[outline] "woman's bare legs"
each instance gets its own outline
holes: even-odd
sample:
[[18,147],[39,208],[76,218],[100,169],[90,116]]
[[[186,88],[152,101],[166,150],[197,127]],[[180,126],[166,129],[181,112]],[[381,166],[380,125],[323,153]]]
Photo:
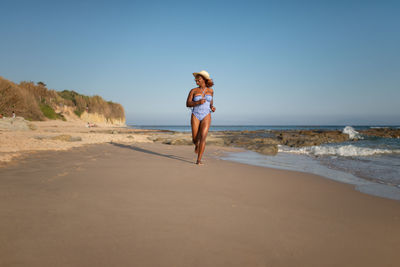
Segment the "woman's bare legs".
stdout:
[[200,122],[192,113],[191,118],[192,136],[192,140],[195,145],[195,153],[198,154],[199,140],[200,142],[199,134]]
[[201,164],[201,159],[205,149],[206,139],[209,129],[211,122],[211,114],[208,114],[200,123],[199,129],[197,137],[197,141],[199,141],[198,149],[198,153],[197,164]]
[[192,140],[195,145],[195,153],[198,154],[197,160],[196,164],[201,164],[201,159],[205,149],[206,139],[209,129],[211,122],[211,115],[209,114],[201,121],[200,121],[192,114],[191,118],[192,136]]

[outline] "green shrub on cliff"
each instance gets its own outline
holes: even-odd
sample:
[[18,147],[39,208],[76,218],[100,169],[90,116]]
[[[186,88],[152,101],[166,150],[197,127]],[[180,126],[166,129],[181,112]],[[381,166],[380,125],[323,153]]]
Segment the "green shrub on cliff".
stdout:
[[57,115],[53,108],[52,109],[49,105],[41,103],[42,104],[39,104],[40,109],[45,117],[49,118],[50,119],[57,119]]
[[108,119],[113,119],[124,118],[125,116],[123,107],[120,104],[109,101],[105,101],[102,97],[97,95],[89,97],[89,96],[82,95],[74,91],[65,90],[61,92],[58,92],[61,97],[65,100],[65,104],[72,104],[76,107],[75,114],[80,117],[83,112],[88,109],[89,113],[96,113],[104,115]]
[[52,107],[46,104],[41,103],[39,106],[42,112],[45,117],[53,120],[58,119],[62,119],[60,120],[66,121],[65,117],[62,114],[56,113]]
[[39,104],[39,105],[42,112],[44,116],[48,118],[53,120],[58,119],[60,119],[64,121],[66,120],[64,116],[61,114],[56,113],[53,108],[46,104],[42,103]]
[[77,92],[70,90],[72,91],[68,90],[64,90],[60,92],[57,93],[63,98],[63,99],[69,101],[75,105],[76,105],[76,102],[75,97],[80,94],[77,93]]
[[82,110],[74,110],[74,112],[79,118],[83,112]]

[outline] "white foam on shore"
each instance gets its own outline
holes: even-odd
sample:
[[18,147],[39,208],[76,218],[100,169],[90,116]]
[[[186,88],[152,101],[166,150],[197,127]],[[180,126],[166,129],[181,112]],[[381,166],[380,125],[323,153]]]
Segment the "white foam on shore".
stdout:
[[362,139],[362,137],[359,132],[357,132],[354,128],[350,126],[346,126],[343,130],[342,132],[345,134],[348,134],[350,139],[356,139],[354,138],[361,139]]
[[400,149],[382,149],[376,148],[360,147],[352,145],[338,145],[336,146],[316,146],[297,148],[293,148],[285,146],[278,146],[278,151],[281,152],[291,153],[298,154],[304,154],[309,155],[322,156],[326,155],[331,156],[342,156],[346,157],[363,156],[370,156],[382,154],[389,154],[400,153]]

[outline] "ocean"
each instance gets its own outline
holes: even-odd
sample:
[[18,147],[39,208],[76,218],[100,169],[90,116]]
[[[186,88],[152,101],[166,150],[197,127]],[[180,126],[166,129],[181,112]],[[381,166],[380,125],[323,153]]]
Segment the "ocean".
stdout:
[[[349,134],[351,138],[358,138],[357,142],[351,141],[340,143],[322,145],[298,148],[293,148],[280,145],[277,156],[269,156],[250,151],[235,153],[230,153],[223,156],[222,159],[254,165],[282,169],[306,172],[315,174],[338,181],[354,185],[356,189],[362,192],[391,199],[400,200],[400,138],[383,138],[363,136],[357,131],[373,128],[380,128],[385,127],[396,128],[400,128],[400,126],[389,125],[365,126],[330,125],[332,126],[211,126],[210,131],[244,131],[267,130],[339,130]],[[191,132],[190,126],[130,126],[137,129],[154,129],[167,130],[179,132]]]
[[[269,126],[247,125],[234,125],[222,126],[216,125],[218,126],[211,125],[210,131],[245,131],[268,130],[341,130],[345,128],[345,126],[336,125],[324,126]],[[180,132],[191,132],[191,126],[189,125],[180,126],[172,125],[128,125],[131,127],[137,129],[145,129],[162,130],[166,130]],[[399,128],[400,126],[352,126],[356,130],[361,130],[379,127],[392,127]]]

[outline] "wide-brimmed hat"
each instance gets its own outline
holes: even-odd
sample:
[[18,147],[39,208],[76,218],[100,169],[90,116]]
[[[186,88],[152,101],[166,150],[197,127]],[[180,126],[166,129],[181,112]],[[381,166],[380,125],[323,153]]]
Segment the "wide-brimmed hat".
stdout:
[[197,75],[201,75],[202,76],[207,80],[211,79],[209,73],[207,71],[203,70],[202,71],[193,73],[193,76],[196,77]]

